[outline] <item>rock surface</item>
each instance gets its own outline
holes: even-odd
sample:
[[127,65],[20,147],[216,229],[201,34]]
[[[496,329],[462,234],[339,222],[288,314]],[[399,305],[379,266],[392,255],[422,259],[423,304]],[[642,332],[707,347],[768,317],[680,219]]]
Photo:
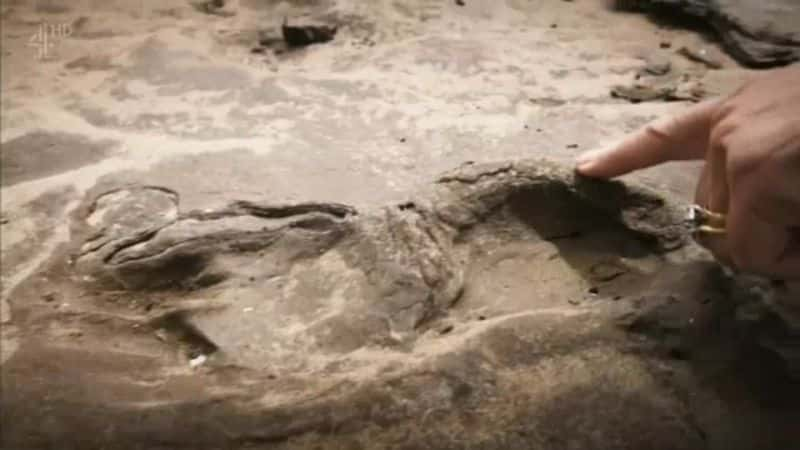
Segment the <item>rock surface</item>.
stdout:
[[[201,13],[185,0],[2,2],[2,215],[2,296],[0,300],[0,449],[151,449],[460,448],[665,448],[795,450],[798,394],[786,380],[785,360],[793,335],[764,303],[792,318],[791,302],[749,294],[680,240],[670,201],[618,185],[587,185],[568,170],[577,153],[613,143],[654,118],[684,110],[684,101],[632,104],[609,97],[609,88],[639,75],[661,44],[717,49],[700,35],[613,11],[605,1],[541,2],[510,0],[457,4],[440,0],[210,1]],[[736,89],[749,74],[722,54],[723,70],[712,70],[672,54],[666,77],[686,74],[717,96]],[[692,196],[697,166],[676,163],[633,175],[625,181],[687,200]],[[281,19],[338,26],[335,40],[289,52],[281,36]],[[35,45],[44,25],[68,28],[46,47]],[[487,166],[482,163],[544,156],[565,166],[520,162]],[[430,185],[435,176],[466,161],[481,163],[464,167]]]
[[[729,281],[686,247],[680,212],[671,202],[640,188],[581,179],[546,160],[496,164],[466,164],[405,201],[366,212],[328,202],[273,205],[239,202],[215,209],[182,211],[179,193],[160,187],[104,184],[94,187],[72,217],[73,242],[42,273],[19,286],[11,302],[30,351],[21,350],[4,365],[4,412],[22,418],[4,437],[7,448],[40,448],[56,440],[61,448],[211,448],[518,449],[694,449],[752,448],[727,446],[740,410],[718,391],[718,383],[748,383],[750,379],[734,370],[744,357],[758,358],[759,376],[772,378],[744,401],[781,401],[763,389],[790,389],[774,351],[753,344],[756,334],[737,324]],[[742,437],[782,450],[797,437],[796,427],[772,421],[770,436]],[[35,299],[45,285],[74,300],[68,307]],[[781,418],[798,419],[800,410],[783,410]],[[46,391],[32,374],[47,374]],[[762,325],[769,313],[742,323]]]
[[755,2],[747,0],[638,0],[634,2],[624,1],[617,2],[625,6],[634,6],[638,9],[644,9],[656,15],[666,16],[680,14],[697,17],[715,31],[730,54],[743,64],[754,67],[769,67],[785,65],[800,60],[800,7],[795,0],[771,0]]

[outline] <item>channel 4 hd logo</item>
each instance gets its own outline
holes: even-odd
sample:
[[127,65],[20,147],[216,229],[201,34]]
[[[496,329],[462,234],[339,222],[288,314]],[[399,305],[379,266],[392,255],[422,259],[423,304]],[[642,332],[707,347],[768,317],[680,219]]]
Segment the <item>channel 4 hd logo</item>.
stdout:
[[52,55],[52,51],[59,42],[71,36],[73,31],[71,25],[67,23],[61,24],[51,24],[42,22],[38,27],[36,32],[28,39],[28,46],[35,48],[36,52],[35,56],[37,60],[48,60]]
[[[148,7],[158,8],[158,0],[77,0],[73,1],[61,0],[36,0],[36,10],[54,13],[72,11],[84,14],[91,18],[93,14],[99,14],[110,13],[127,15],[136,18],[145,18]],[[51,60],[58,44],[73,35],[72,23],[50,23],[43,20],[28,40],[27,45],[35,49],[35,59],[40,60]]]

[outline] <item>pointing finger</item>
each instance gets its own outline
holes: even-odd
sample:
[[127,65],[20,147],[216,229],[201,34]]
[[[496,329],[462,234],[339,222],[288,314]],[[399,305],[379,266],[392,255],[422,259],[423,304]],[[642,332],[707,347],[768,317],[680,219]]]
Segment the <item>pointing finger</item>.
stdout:
[[579,157],[577,171],[586,176],[602,178],[610,178],[669,161],[680,160],[701,159],[705,156],[714,114],[719,104],[719,100],[712,100],[695,105],[679,115],[657,120],[627,138],[620,144],[608,150],[590,152]]

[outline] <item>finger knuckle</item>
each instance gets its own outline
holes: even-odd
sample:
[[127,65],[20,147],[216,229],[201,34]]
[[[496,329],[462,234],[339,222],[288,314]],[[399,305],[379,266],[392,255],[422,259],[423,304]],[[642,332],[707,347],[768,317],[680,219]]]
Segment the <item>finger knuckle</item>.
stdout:
[[738,121],[734,119],[726,119],[717,124],[712,130],[709,141],[710,143],[711,151],[728,153],[726,152],[734,146],[735,133],[740,127]]
[[669,118],[664,120],[653,123],[646,125],[644,130],[645,134],[659,141],[669,141],[670,131],[674,125],[670,124],[676,119],[672,118]]
[[722,122],[726,119],[733,115],[736,109],[736,103],[731,100],[735,97],[733,95],[726,100],[722,101],[719,105],[713,112],[711,115],[711,120],[712,126],[716,126]]

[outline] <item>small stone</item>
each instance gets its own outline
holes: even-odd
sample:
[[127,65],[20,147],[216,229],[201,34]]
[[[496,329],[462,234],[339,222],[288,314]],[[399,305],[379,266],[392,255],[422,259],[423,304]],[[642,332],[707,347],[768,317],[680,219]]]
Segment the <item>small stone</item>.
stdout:
[[655,51],[648,54],[645,58],[645,66],[643,69],[644,74],[659,76],[665,75],[670,72],[672,68],[672,64],[668,56],[662,52]]
[[666,49],[671,48],[672,45],[671,42],[667,41],[662,41],[659,43],[659,47],[663,49]]
[[589,271],[593,280],[600,282],[609,282],[627,273],[627,269],[618,264],[611,262],[599,262],[591,267]]
[[571,305],[576,306],[580,304],[580,301],[575,299],[569,299],[568,302]]
[[711,69],[719,69],[723,67],[723,65],[718,56],[715,52],[707,48],[696,48],[683,46],[676,52],[692,61],[700,63]]
[[458,6],[465,6],[465,2],[462,0],[455,0],[455,4]]
[[550,25],[550,28],[554,29],[557,28],[558,25],[554,23]]
[[483,321],[487,319],[486,318],[484,315],[479,315],[478,318],[479,321]]
[[571,144],[567,145],[567,148],[570,149],[575,149],[579,147],[579,145],[577,144]]
[[599,289],[595,286],[593,286],[588,289],[588,293],[592,295],[596,295],[599,294]]
[[402,138],[400,138],[400,142],[403,143],[407,142],[406,141],[406,138],[404,137]]
[[167,340],[167,334],[166,330],[162,329],[157,329],[154,333],[155,337],[160,341],[162,342],[166,342]]
[[56,299],[56,295],[54,292],[50,292],[48,293],[47,293],[42,296],[42,300],[49,303],[55,301]]
[[451,324],[447,324],[449,325],[444,326],[439,332],[440,335],[444,335],[450,333],[454,328],[455,327]]
[[205,355],[201,354],[189,360],[189,364],[191,368],[195,368],[200,366],[204,364],[207,360],[209,358]]

